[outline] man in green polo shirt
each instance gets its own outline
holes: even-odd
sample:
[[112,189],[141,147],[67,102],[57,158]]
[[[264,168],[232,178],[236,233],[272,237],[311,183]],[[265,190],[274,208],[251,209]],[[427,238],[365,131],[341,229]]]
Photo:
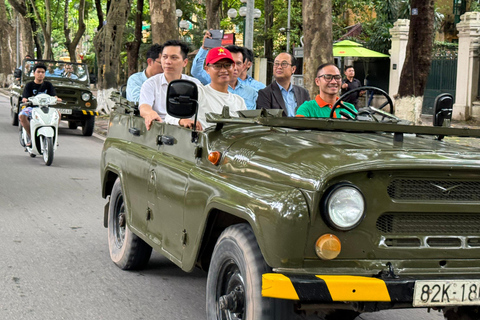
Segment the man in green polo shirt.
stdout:
[[[307,117],[326,118],[330,117],[331,109],[333,105],[338,99],[337,95],[341,87],[342,79],[339,69],[332,63],[321,64],[317,69],[315,82],[319,89],[320,93],[312,100],[304,102],[296,111],[296,117]],[[350,112],[340,106],[339,105],[334,114],[334,118],[342,118],[340,111],[350,114]],[[353,104],[345,102],[342,103],[356,112],[357,112]]]

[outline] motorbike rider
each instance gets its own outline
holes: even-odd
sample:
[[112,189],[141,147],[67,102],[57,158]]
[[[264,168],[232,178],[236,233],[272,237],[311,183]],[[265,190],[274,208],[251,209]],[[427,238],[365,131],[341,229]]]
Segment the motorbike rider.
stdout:
[[[41,93],[45,93],[56,97],[58,101],[62,100],[56,96],[56,92],[54,86],[49,82],[44,80],[47,68],[43,63],[38,63],[33,66],[34,74],[34,80],[26,84],[24,90],[22,94],[22,103],[28,102],[28,98],[34,96]],[[32,107],[28,106],[23,109],[19,114],[19,120],[21,124],[26,131],[30,140],[31,135],[30,130],[30,121],[32,113]],[[31,147],[31,141],[26,145]],[[59,112],[59,119],[61,118],[61,114]]]

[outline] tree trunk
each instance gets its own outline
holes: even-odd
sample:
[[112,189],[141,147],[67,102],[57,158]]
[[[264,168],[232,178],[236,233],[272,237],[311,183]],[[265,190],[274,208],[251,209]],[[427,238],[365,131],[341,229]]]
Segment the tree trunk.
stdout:
[[44,38],[44,42],[43,59],[47,60],[52,58],[53,54],[52,50],[51,41],[52,26],[51,17],[50,0],[45,0],[45,20],[44,22],[35,4],[34,0],[29,0],[35,14],[37,21],[41,28],[43,33]]
[[[0,0],[0,30],[3,30],[3,39],[0,43],[0,74],[4,74],[3,78],[12,73],[13,69],[13,63],[12,59],[13,55],[11,44],[9,40],[11,39],[11,35],[14,31],[13,27],[8,21],[6,10],[5,2]],[[2,82],[0,85],[4,85]]]
[[221,0],[207,0],[205,1],[206,11],[207,25],[207,29],[220,29],[220,25],[219,8],[220,8]]
[[76,54],[76,48],[78,44],[86,29],[86,26],[84,22],[85,4],[85,0],[80,0],[79,4],[78,13],[79,14],[78,23],[79,28],[78,29],[72,42],[70,38],[70,29],[68,23],[68,6],[69,0],[65,0],[65,7],[64,24],[65,44],[69,53],[70,61],[75,62],[77,61]]
[[177,19],[175,14],[176,10],[176,5],[175,0],[150,0],[151,29],[152,35],[152,43],[156,43],[161,44],[168,40],[173,39],[178,39],[179,37],[177,22]]
[[95,4],[97,13],[97,16],[99,24],[97,27],[97,32],[100,31],[103,26],[104,20],[104,16],[101,4],[101,0],[95,0]]
[[131,0],[112,0],[109,10],[106,17],[106,23],[94,37],[94,43],[98,67],[98,88],[100,89],[97,96],[98,100],[98,105],[103,107],[100,111],[109,113],[112,106],[109,97],[111,92],[118,87],[118,78],[120,62],[120,55],[122,48],[123,33],[125,28],[130,10]]
[[309,92],[311,97],[315,97],[319,92],[319,88],[315,85],[316,69],[321,63],[334,62],[333,58],[332,37],[332,4],[331,0],[304,0],[302,10],[304,37],[304,55],[303,70],[305,87]]
[[265,25],[264,32],[265,32],[264,53],[267,62],[267,76],[266,80],[268,86],[272,80],[273,74],[273,63],[274,59],[273,54],[273,37],[267,33],[272,29],[273,25],[273,19],[274,11],[273,13],[274,8],[273,7],[272,0],[265,0],[264,3]]
[[434,28],[434,0],[411,0],[411,8],[418,8],[418,15],[411,15],[410,22],[409,35],[406,52],[405,62],[401,74],[398,94],[399,97],[416,96],[414,97],[423,96],[431,64],[431,57],[433,44]]
[[137,72],[138,62],[138,55],[140,46],[142,39],[142,26],[143,14],[144,0],[137,0],[137,5],[135,17],[135,38],[133,42],[126,43],[127,56],[128,64],[128,76],[136,72]]
[[34,49],[34,44],[33,33],[31,23],[31,19],[27,17],[27,13],[28,14],[26,5],[25,0],[8,0],[10,4],[15,10],[18,14],[21,37],[20,42],[21,42],[20,49],[21,53],[20,54],[20,61],[16,61],[16,66],[20,66],[23,59],[26,54],[33,55]]

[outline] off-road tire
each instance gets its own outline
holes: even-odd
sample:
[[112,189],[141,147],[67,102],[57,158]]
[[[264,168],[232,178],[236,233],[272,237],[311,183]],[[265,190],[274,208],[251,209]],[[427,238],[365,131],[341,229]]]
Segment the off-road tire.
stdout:
[[95,120],[95,116],[92,116],[82,122],[82,135],[85,136],[90,136],[93,134],[94,130]]
[[121,181],[118,177],[113,187],[110,199],[108,218],[108,240],[110,256],[113,262],[121,269],[126,270],[140,269],[146,266],[151,256],[152,248],[129,229],[127,222],[127,211],[125,206],[122,188]]
[[[265,262],[252,229],[248,224],[238,224],[226,228],[217,240],[212,256],[208,272],[206,302],[207,320],[239,319],[248,320],[282,320],[286,319],[290,320],[305,319],[304,315],[294,313],[294,305],[292,301],[267,298],[262,297],[261,293],[262,281],[262,274],[271,272],[271,268]],[[220,310],[219,301],[221,296],[226,295],[239,285],[243,290],[244,309],[240,314],[230,311]]]

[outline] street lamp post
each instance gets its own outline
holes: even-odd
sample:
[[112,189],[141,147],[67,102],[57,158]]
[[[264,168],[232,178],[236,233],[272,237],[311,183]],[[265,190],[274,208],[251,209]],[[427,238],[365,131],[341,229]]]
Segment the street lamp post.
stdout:
[[182,40],[186,42],[188,42],[185,39],[185,29],[186,31],[189,27],[189,22],[185,20],[181,20],[179,23],[179,27],[182,31]]
[[178,31],[180,35],[180,21],[183,14],[183,13],[181,9],[176,9],[175,13],[177,18]]

